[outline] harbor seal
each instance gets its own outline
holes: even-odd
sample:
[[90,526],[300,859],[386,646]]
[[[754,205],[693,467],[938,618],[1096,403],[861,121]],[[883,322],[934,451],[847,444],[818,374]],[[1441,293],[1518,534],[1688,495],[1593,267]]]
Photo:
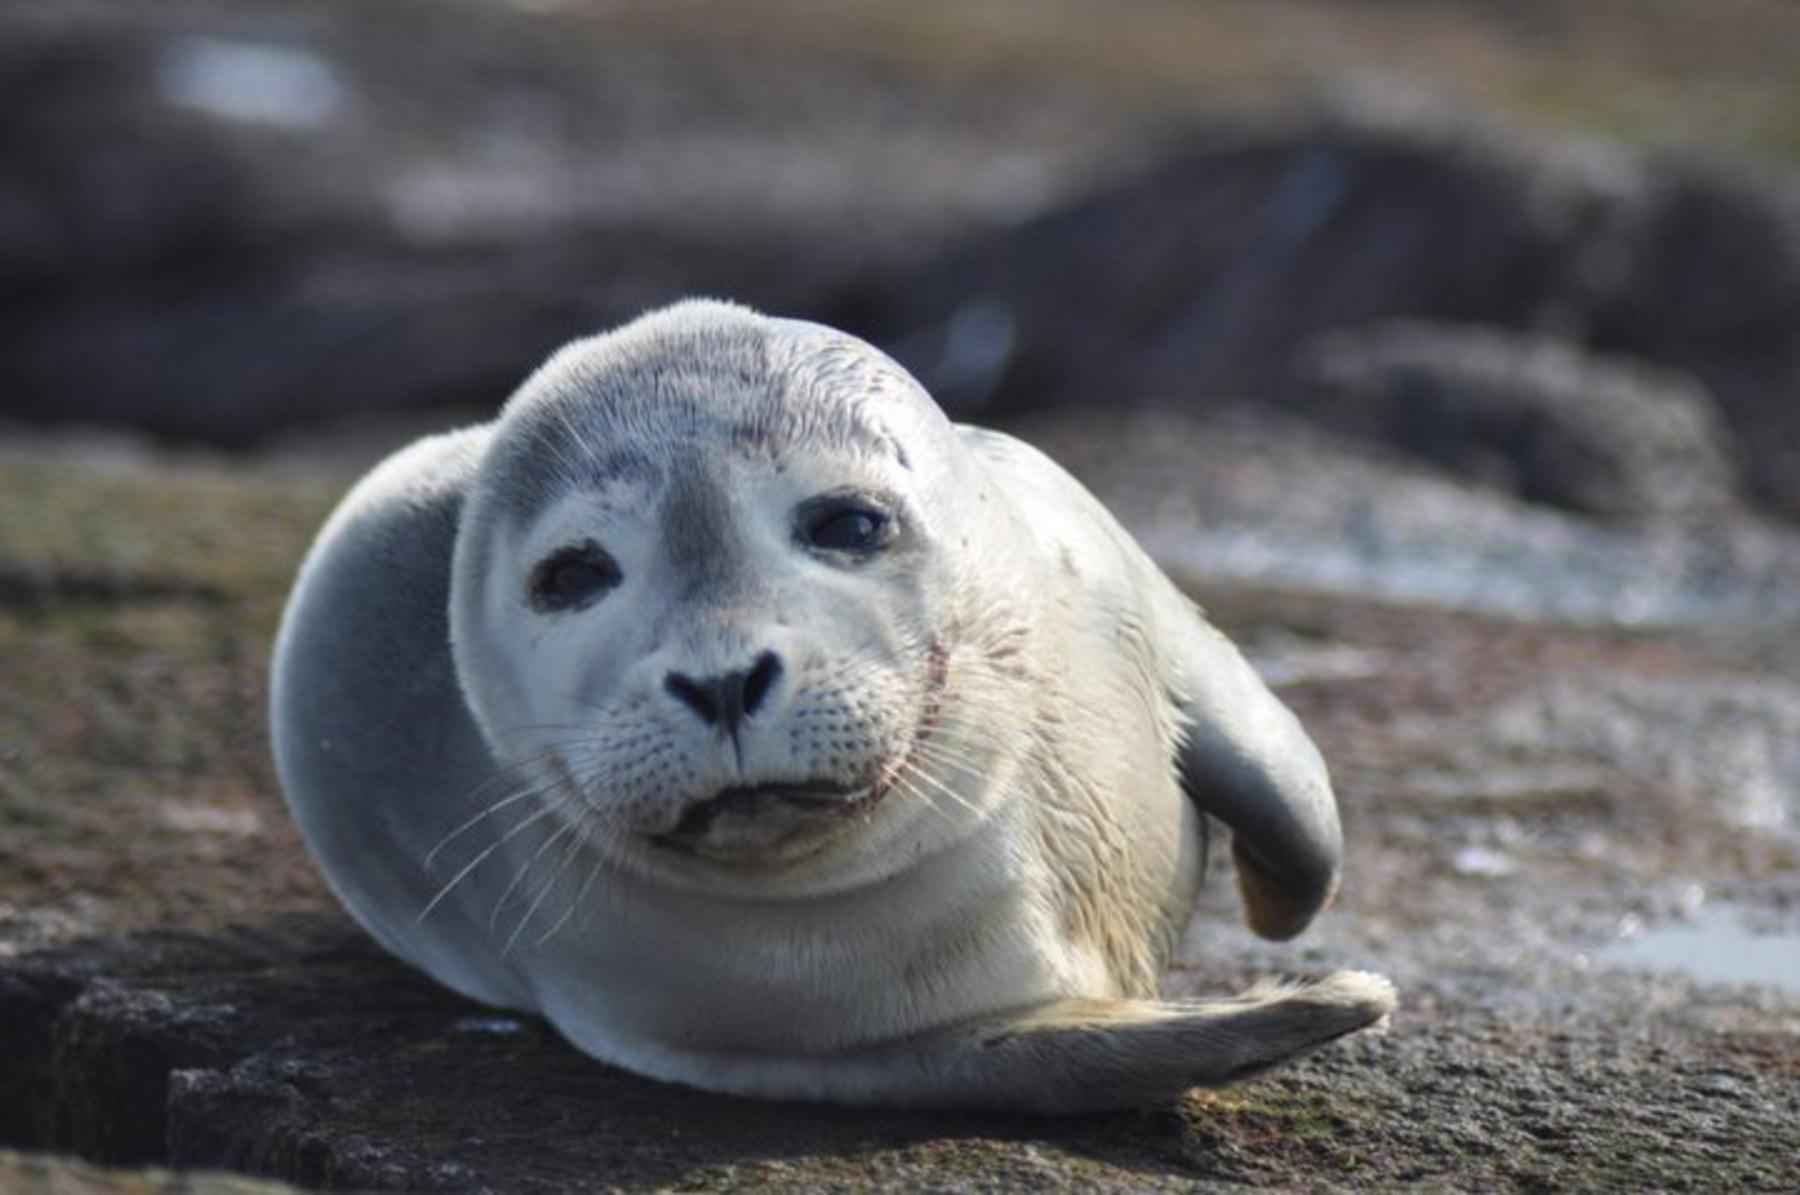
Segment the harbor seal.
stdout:
[[1009,436],[954,424],[899,365],[850,335],[721,303],[690,300],[561,350],[525,382],[493,423],[422,440],[378,465],[331,515],[301,569],[275,642],[271,714],[276,765],[290,809],[338,898],[385,948],[453,989],[488,1004],[540,1013],[582,1051],[646,1075],[731,1093],[858,1103],[1074,1110],[1142,1103],[1253,1074],[1385,1018],[1395,999],[1386,979],[1356,971],[1211,1001],[1163,1001],[1157,988],[1201,884],[1206,817],[1226,825],[1250,927],[1274,939],[1299,933],[1336,892],[1342,837],[1325,766],[1296,719],[1089,493],[1047,458]]

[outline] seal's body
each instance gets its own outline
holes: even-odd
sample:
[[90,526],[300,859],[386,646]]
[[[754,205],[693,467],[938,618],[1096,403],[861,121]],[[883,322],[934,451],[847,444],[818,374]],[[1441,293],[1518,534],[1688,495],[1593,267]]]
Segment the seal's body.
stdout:
[[1251,927],[1273,938],[1299,933],[1336,890],[1341,835],[1324,765],[1296,721],[1089,494],[1041,454],[1003,435],[952,425],[902,369],[853,337],[720,304],[687,302],[562,351],[526,382],[495,423],[418,442],[383,463],[343,501],[303,566],[275,648],[272,719],[277,764],[291,809],[338,896],[386,948],[470,997],[544,1015],[586,1052],[646,1074],[724,1091],[857,1102],[1017,1105],[1059,1110],[1147,1101],[1260,1070],[1381,1019],[1394,1001],[1387,981],[1357,972],[1209,1003],[1159,1003],[1155,986],[1189,914],[1200,878],[1204,813],[1229,825]]

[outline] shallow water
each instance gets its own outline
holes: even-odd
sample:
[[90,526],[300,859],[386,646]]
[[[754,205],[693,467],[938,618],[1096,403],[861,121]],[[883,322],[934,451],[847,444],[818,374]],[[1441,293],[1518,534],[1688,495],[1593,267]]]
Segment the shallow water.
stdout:
[[1163,564],[1196,575],[1316,589],[1521,618],[1620,625],[1762,624],[1800,620],[1800,556],[1783,537],[1742,536],[1736,543],[1675,536],[1633,535],[1577,525],[1575,520],[1538,515],[1536,530],[1552,534],[1429,537],[1378,530],[1375,534],[1314,537],[1252,527],[1194,528],[1155,524],[1141,532],[1145,544]]
[[1597,952],[1594,960],[1602,964],[1679,972],[1706,982],[1764,984],[1800,993],[1800,931],[1761,932],[1746,925],[1741,913],[1726,907],[1707,907],[1696,911],[1693,917],[1634,932]]
[[1531,619],[1633,626],[1795,623],[1800,620],[1800,533],[1738,513],[1691,521],[1609,522],[1530,502],[1415,463],[1401,462],[1264,411],[1237,410],[1200,418],[1166,412],[1142,413],[1108,428],[1091,419],[1044,419],[1017,429],[1075,472],[1165,567],[1186,577],[1310,589]]

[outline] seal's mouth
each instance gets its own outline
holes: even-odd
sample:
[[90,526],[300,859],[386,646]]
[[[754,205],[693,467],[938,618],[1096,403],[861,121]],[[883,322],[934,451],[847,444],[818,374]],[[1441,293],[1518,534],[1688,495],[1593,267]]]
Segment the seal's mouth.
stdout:
[[731,786],[685,807],[674,827],[648,835],[648,841],[657,848],[733,866],[758,868],[790,864],[825,849],[862,815],[868,815],[896,786],[903,786],[910,769],[937,727],[948,670],[947,652],[935,642],[929,652],[922,714],[907,748],[870,772],[864,783],[853,785],[830,779],[783,780]]
[[852,788],[832,780],[767,783],[727,787],[714,796],[689,805],[673,829],[651,836],[652,843],[669,849],[712,856],[734,856],[753,853],[781,854],[800,840],[818,837],[844,818],[870,810],[885,793],[881,787]]

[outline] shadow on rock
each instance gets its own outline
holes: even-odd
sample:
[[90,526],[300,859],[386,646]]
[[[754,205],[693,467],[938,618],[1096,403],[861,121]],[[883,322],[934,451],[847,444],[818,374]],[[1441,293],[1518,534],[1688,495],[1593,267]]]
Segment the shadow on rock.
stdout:
[[730,1098],[648,1080],[581,1055],[540,1021],[464,1002],[386,956],[339,917],[294,916],[214,935],[160,932],[81,942],[26,956],[0,972],[5,1054],[14,1064],[0,1090],[0,1141],[110,1162],[249,1171],[314,1186],[456,1190],[489,1183],[513,1191],[549,1191],[602,1182],[650,1186],[695,1181],[735,1184],[903,1183],[962,1171],[1021,1184],[1061,1186],[1086,1171],[1193,1177],[1199,1159],[1182,1156],[1183,1119],[1169,1110],[1083,1118],[1079,1123],[961,1112],[907,1112],[774,1103]]

